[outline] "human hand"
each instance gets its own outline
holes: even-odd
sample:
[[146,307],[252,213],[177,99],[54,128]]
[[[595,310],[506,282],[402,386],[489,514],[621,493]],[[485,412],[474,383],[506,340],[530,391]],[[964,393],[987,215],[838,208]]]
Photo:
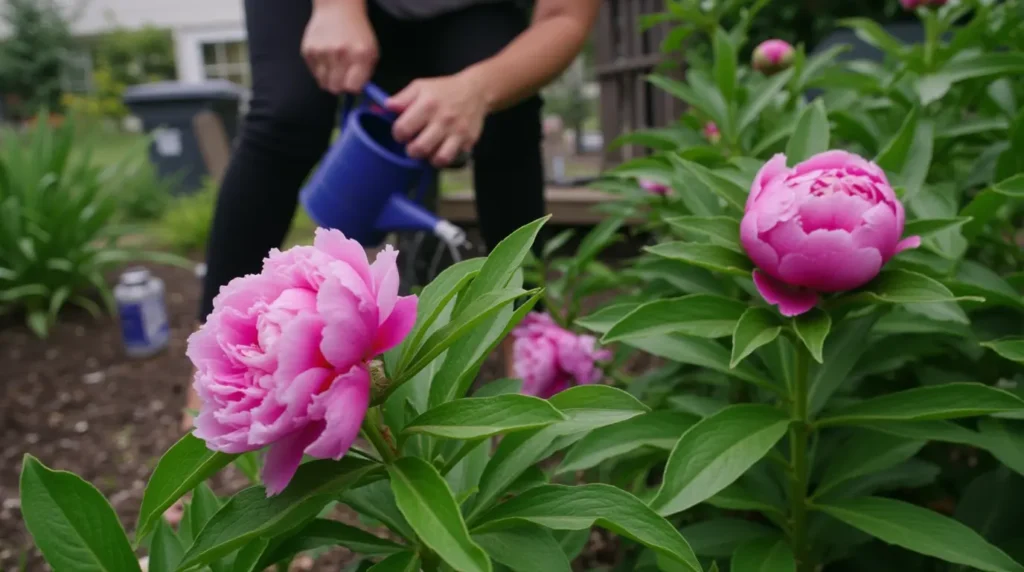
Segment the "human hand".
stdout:
[[489,111],[489,103],[486,90],[479,80],[468,70],[455,75],[416,80],[388,100],[387,108],[400,114],[393,127],[393,135],[398,142],[407,143],[406,153],[415,158],[428,158],[435,167],[443,167],[450,164],[463,152],[469,152],[480,136],[485,118]]
[[301,46],[302,55],[321,88],[335,94],[343,92],[358,93],[371,77],[379,55],[377,40],[369,21],[364,2],[322,0],[314,3],[313,12],[305,31]]

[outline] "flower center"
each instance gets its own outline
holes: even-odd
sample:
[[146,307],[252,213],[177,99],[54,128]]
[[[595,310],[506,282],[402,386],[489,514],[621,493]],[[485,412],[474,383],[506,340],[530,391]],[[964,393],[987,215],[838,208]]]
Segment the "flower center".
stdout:
[[875,186],[861,174],[853,173],[840,169],[836,169],[822,172],[811,184],[809,191],[812,196],[821,197],[839,193],[854,197],[859,197],[872,204],[881,202],[885,199]]

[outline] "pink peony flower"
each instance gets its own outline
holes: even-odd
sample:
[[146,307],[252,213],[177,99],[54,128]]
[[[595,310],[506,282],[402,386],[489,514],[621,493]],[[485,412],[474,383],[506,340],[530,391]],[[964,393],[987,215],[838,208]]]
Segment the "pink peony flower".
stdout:
[[612,354],[608,349],[596,350],[596,339],[592,336],[575,334],[557,325],[548,314],[530,313],[513,331],[513,363],[515,374],[523,380],[522,393],[547,399],[573,385],[597,383],[603,376],[595,362],[611,359]]
[[649,179],[641,179],[639,182],[640,187],[648,191],[653,194],[664,196],[666,196],[671,193],[671,186]]
[[771,75],[789,67],[792,63],[795,53],[793,46],[784,40],[778,39],[770,39],[763,42],[756,47],[752,56],[752,67],[757,70],[767,75]]
[[863,285],[876,276],[884,264],[900,251],[919,246],[920,237],[902,238],[905,216],[904,210],[880,167],[849,152],[835,150],[821,153],[791,168],[787,168],[785,155],[777,154],[762,167],[755,177],[746,205],[740,233],[743,247],[758,268],[753,275],[755,284],[765,300],[779,306],[782,315],[793,316],[809,311],[818,301],[818,292],[833,292],[853,289]]
[[705,138],[711,143],[716,144],[720,141],[721,137],[720,132],[717,126],[714,122],[707,122],[704,126],[702,132]]
[[417,297],[398,297],[397,251],[388,246],[370,265],[363,247],[336,230],[317,229],[313,246],[299,246],[283,252],[274,249],[264,263],[262,273],[235,279],[220,290],[206,323],[188,339],[187,354],[197,369],[193,384],[203,402],[193,431],[210,449],[227,453],[241,453],[268,447],[262,475],[268,495],[278,494],[292,478],[304,453],[313,457],[341,459],[358,433],[370,400],[369,360],[401,342],[411,329],[416,317]]

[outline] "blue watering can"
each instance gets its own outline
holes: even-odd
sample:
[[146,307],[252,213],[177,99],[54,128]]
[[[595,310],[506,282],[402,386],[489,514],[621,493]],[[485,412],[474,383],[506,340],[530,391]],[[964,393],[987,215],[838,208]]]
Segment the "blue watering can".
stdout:
[[[322,160],[319,167],[300,193],[300,202],[317,226],[337,229],[366,247],[378,246],[389,231],[430,231],[453,247],[465,243],[465,234],[461,229],[435,215],[422,205],[426,191],[434,179],[435,170],[428,162],[408,157],[403,145],[394,140],[391,134],[396,115],[384,108],[388,95],[376,85],[368,83],[364,89],[366,97],[362,105],[353,108],[353,96],[346,96],[340,120],[341,134]],[[408,195],[415,188],[413,199]],[[376,110],[366,103],[376,104]]]

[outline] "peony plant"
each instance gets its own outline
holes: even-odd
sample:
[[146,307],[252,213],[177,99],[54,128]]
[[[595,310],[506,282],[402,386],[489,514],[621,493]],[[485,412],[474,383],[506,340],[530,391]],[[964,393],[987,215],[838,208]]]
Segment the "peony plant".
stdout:
[[[146,487],[132,543],[109,504],[95,488],[73,474],[52,470],[30,455],[23,460],[20,503],[26,524],[42,553],[55,570],[141,570],[132,547],[145,547],[149,572],[200,570],[255,571],[288,564],[298,553],[334,546],[346,546],[362,560],[361,569],[414,571],[568,570],[595,524],[607,527],[687,570],[703,570],[682,534],[641,500],[620,488],[551,478],[534,465],[599,428],[646,413],[649,409],[625,391],[595,383],[602,375],[594,361],[606,357],[590,337],[571,334],[540,314],[526,318],[543,291],[523,289],[521,265],[543,223],[543,218],[513,233],[485,259],[470,259],[447,268],[417,296],[398,296],[397,251],[386,247],[371,265],[360,245],[335,231],[318,230],[313,245],[270,254],[260,274],[237,279],[223,289],[207,322],[189,341],[188,354],[197,367],[195,383],[203,402],[195,427],[160,459]],[[476,388],[473,382],[484,359],[510,331],[516,331],[518,364],[525,380],[501,380]],[[232,462],[255,480],[254,485],[228,497],[218,497],[205,482]],[[189,494],[180,526],[171,527],[162,515]],[[360,527],[332,517],[336,502],[361,515]]]
[[[745,23],[711,33],[714,59],[705,66],[695,59],[683,81],[654,75],[652,83],[687,102],[690,111],[672,127],[626,135],[621,142],[650,146],[654,153],[613,168],[601,185],[621,198],[605,211],[645,221],[654,243],[620,270],[619,295],[576,320],[631,363],[653,357],[660,366],[641,375],[613,367],[608,372],[653,409],[650,414],[596,431],[570,450],[556,471],[583,471],[586,478],[611,480],[676,522],[705,566],[728,564],[731,570],[856,570],[883,567],[949,569],[1022,570],[1024,538],[1015,517],[1024,507],[1016,492],[1024,483],[1024,465],[1017,453],[1024,444],[1024,336],[1024,257],[1012,239],[1024,223],[1020,83],[1010,79],[1022,72],[1020,1],[1002,3],[958,2],[937,10],[919,10],[927,36],[923,44],[905,45],[874,22],[854,18],[844,23],[886,55],[886,61],[838,61],[842,46],[809,57],[797,46],[791,67],[768,78],[738,66]],[[676,191],[663,201],[635,192],[638,178],[665,180]],[[639,546],[629,556],[636,569],[672,568]],[[720,126],[722,142],[710,146],[699,132],[708,119]]]

